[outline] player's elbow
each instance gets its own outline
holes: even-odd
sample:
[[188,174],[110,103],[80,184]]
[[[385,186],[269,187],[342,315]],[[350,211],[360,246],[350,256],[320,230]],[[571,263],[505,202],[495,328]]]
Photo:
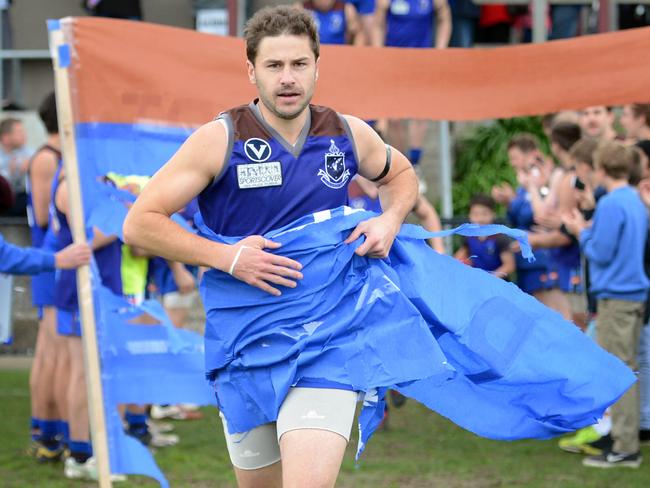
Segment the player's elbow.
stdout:
[[131,246],[138,246],[140,241],[140,232],[141,227],[137,223],[137,214],[131,210],[127,214],[127,215],[124,221],[122,230],[124,243]]

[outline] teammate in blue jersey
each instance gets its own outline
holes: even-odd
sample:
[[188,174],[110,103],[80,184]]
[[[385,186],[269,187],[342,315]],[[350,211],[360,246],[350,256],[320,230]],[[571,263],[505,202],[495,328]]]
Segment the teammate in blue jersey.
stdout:
[[[233,277],[279,298],[283,289],[300,287],[302,263],[274,254],[279,244],[262,236],[265,232],[285,226],[298,218],[347,204],[347,185],[356,173],[378,182],[383,214],[358,223],[345,242],[351,244],[363,236],[364,241],[355,251],[360,256],[385,258],[406,216],[413,207],[417,196],[417,179],[408,160],[400,152],[386,146],[376,132],[360,119],[310,104],[318,75],[319,45],[317,30],[311,15],[293,7],[278,7],[259,10],[245,27],[249,79],[256,87],[260,97],[247,105],[236,107],[198,129],[155,176],[132,207],[124,224],[125,241],[171,260],[213,268]],[[348,387],[323,378],[313,383],[301,383],[290,389],[279,410],[277,422],[262,424],[245,433],[228,430],[229,418],[224,419],[228,447],[240,487],[277,486],[334,486],[351,430],[358,395]],[[217,243],[186,231],[169,218],[197,195],[203,224],[216,234],[240,237],[234,244]],[[219,318],[208,313],[206,362],[211,365],[220,355],[210,337]],[[223,370],[210,368],[209,375],[214,380]],[[204,295],[219,293],[202,285]],[[268,389],[268,381],[259,381],[257,388]]]
[[[56,307],[57,333],[65,338],[69,364],[69,374],[66,389],[67,408],[69,428],[69,440],[68,447],[71,455],[65,460],[64,475],[70,479],[87,479],[96,480],[98,475],[90,441],[88,402],[86,391],[83,345],[81,339],[81,326],[77,293],[76,273],[64,271],[56,274],[54,303]],[[122,295],[121,268],[121,243],[113,236],[105,236],[97,228],[93,229],[92,246],[94,258],[100,275],[101,283],[117,295]],[[68,222],[69,204],[67,183],[61,166],[54,177],[51,195],[49,227],[54,237],[54,245],[65,246],[73,241],[72,231]]]
[[[56,439],[64,436],[66,428],[60,421],[66,414],[65,390],[63,386],[68,376],[65,348],[65,342],[56,332],[56,313],[54,305],[55,273],[52,271],[35,275],[32,280],[32,304],[39,309],[39,326],[35,349],[35,355],[30,374],[30,392],[32,407],[32,443],[28,452],[40,460],[57,460],[63,449]],[[53,177],[61,161],[61,157],[55,96],[52,91],[43,101],[39,107],[39,116],[47,132],[46,143],[38,149],[30,161],[26,174],[27,213],[32,239],[32,245],[40,248],[44,246],[47,235],[50,195]],[[51,252],[57,248],[48,248]]]
[[[430,48],[435,47],[441,49],[448,47],[452,29],[450,8],[446,0],[377,0],[376,10],[377,28],[386,47],[412,48]],[[400,120],[391,120],[388,127],[391,144],[404,151],[408,150],[409,160],[417,167],[421,158],[427,130],[429,125],[427,120],[413,120],[409,122]],[[421,189],[423,193],[427,190],[424,184]]]
[[320,42],[322,44],[331,44],[342,45],[347,44],[366,45],[366,37],[361,28],[357,12],[352,4],[338,0],[311,0],[299,3],[298,5],[311,12],[318,27]]

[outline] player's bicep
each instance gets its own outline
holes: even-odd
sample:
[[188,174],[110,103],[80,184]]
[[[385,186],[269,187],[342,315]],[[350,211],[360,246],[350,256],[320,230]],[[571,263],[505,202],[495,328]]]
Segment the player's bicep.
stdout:
[[394,148],[386,145],[376,132],[365,122],[355,117],[346,115],[344,116],[348,123],[357,149],[358,163],[358,173],[368,179],[381,185],[388,182],[397,174],[405,169],[410,167],[408,160],[398,151]]
[[182,209],[195,197],[205,189],[222,170],[228,141],[225,127],[221,122],[215,121],[201,127],[191,135],[172,157],[153,177],[145,187],[132,208],[137,212],[152,212],[170,215]]

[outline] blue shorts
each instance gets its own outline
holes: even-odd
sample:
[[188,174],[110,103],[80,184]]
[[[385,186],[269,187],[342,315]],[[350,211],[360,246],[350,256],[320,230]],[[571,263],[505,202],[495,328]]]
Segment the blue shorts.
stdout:
[[582,293],[583,289],[581,276],[580,267],[561,266],[557,266],[559,287],[563,292],[574,293]]
[[54,271],[40,273],[32,277],[32,303],[34,307],[54,306],[55,275]]
[[376,4],[375,0],[347,0],[346,4],[347,3],[352,4],[360,15],[366,15],[373,14],[375,11]]
[[531,294],[541,290],[546,290],[558,287],[558,282],[559,276],[557,272],[544,269],[539,269],[535,270],[517,270],[517,286],[526,293]]
[[79,313],[78,311],[68,311],[60,309],[57,309],[57,331],[59,335],[81,337],[81,325]]

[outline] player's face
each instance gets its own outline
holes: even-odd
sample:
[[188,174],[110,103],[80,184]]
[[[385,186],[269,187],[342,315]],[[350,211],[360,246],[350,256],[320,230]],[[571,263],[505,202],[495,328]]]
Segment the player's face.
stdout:
[[583,133],[590,137],[598,138],[602,137],[613,122],[613,114],[604,106],[594,106],[583,109],[580,113],[579,118],[579,122],[582,129]]
[[278,117],[288,120],[298,117],[310,103],[318,74],[318,65],[307,36],[282,35],[273,37],[264,37],[260,43],[254,65],[248,61],[248,72],[250,81],[256,85],[259,93],[260,99],[268,110]]

